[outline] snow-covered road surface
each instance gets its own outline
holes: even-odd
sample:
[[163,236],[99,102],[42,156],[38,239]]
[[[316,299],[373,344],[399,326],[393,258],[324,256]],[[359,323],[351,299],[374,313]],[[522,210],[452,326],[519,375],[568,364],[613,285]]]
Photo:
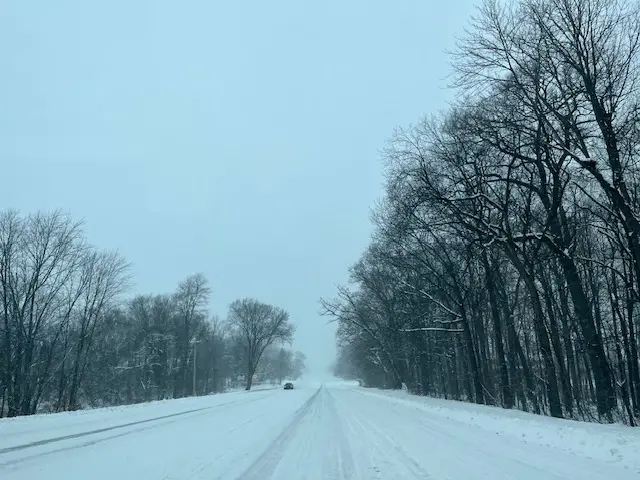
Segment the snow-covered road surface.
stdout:
[[524,413],[409,396],[405,394],[363,389],[351,385],[335,383],[323,385],[307,385],[288,392],[280,389],[233,393],[118,408],[0,420],[0,479],[9,480],[209,479],[493,479],[609,479],[622,480],[640,478],[640,430],[616,426],[591,425],[538,417]]

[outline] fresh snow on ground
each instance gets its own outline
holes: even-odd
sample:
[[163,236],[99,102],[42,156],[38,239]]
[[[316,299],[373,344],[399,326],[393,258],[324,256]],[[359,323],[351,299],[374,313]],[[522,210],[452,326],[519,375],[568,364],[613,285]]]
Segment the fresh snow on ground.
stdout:
[[274,390],[265,386],[261,386],[257,389],[247,392],[240,390],[224,394],[200,397],[193,397],[171,400],[165,400],[131,405],[65,412],[54,414],[44,414],[0,419],[0,463],[3,459],[2,451],[10,448],[29,443],[102,429],[120,426],[131,422],[151,421],[159,417],[167,417],[204,408],[217,407],[244,401],[244,394],[252,396],[245,398],[250,401],[255,398],[265,395],[264,390]]
[[463,403],[412,396],[406,393],[365,389],[348,382],[297,382],[295,390],[267,389],[104,409],[0,420],[0,478],[4,480],[149,479],[363,479],[525,479],[607,479],[624,480],[640,477],[640,429],[573,422]]
[[561,450],[573,455],[596,459],[606,463],[620,465],[632,471],[640,473],[640,428],[631,428],[621,425],[611,425],[588,423],[554,418],[526,413],[518,410],[507,410],[497,407],[492,407],[447,400],[416,396],[400,391],[385,391],[374,389],[367,389],[362,392],[369,395],[380,395],[397,402],[416,408],[430,415],[436,415],[447,420],[458,422],[471,428],[481,429],[490,435],[509,437],[527,444],[534,444]]

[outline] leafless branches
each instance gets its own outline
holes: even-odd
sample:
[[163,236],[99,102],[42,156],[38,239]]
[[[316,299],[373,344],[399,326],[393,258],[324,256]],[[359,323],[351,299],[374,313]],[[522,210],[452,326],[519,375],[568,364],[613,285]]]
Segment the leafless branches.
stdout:
[[289,323],[289,314],[281,308],[262,303],[254,299],[245,298],[235,301],[230,305],[228,319],[231,326],[235,328],[239,339],[244,349],[246,357],[246,390],[250,390],[255,372],[261,357],[267,347],[275,343],[286,343],[292,340],[294,329],[293,325]]
[[[640,414],[640,384],[636,307],[640,282],[639,159],[638,58],[640,19],[637,2],[594,0],[525,0],[506,3],[490,0],[484,3],[453,55],[458,102],[441,118],[424,120],[409,128],[396,130],[385,152],[386,194],[375,215],[374,244],[358,264],[351,288],[341,288],[337,301],[324,303],[325,312],[338,320],[344,370],[366,378],[365,383],[392,386],[407,382],[422,393],[451,395],[479,402],[497,400],[505,406],[545,411],[554,416],[583,417],[593,403],[601,420],[623,417],[633,425]],[[457,328],[442,327],[443,317]]]

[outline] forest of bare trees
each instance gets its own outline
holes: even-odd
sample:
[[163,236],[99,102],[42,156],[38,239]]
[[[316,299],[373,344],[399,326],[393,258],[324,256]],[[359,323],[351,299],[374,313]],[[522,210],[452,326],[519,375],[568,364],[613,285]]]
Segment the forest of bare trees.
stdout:
[[[0,417],[69,410],[95,406],[114,405],[219,392],[230,386],[237,386],[238,378],[247,374],[247,363],[252,360],[252,378],[273,382],[300,377],[304,369],[304,355],[284,348],[285,343],[290,342],[293,330],[286,311],[267,305],[259,305],[284,315],[279,326],[289,334],[273,336],[261,345],[261,362],[250,356],[237,326],[211,315],[208,309],[211,291],[204,276],[196,273],[179,283],[175,292],[167,294],[129,296],[131,283],[128,263],[117,253],[98,251],[87,243],[81,224],[61,212],[22,215],[14,211],[0,211]],[[267,319],[259,318],[257,328],[271,326]]]
[[386,194],[374,211],[375,232],[370,247],[350,271],[351,285],[340,288],[335,298],[322,300],[323,312],[339,321],[337,374],[375,386],[407,389],[416,393],[513,408],[554,416],[636,425],[640,417],[639,319],[640,281],[640,118],[639,74],[640,22],[638,2],[607,0],[528,0],[505,2],[485,1],[452,55],[456,102],[442,115],[395,132],[385,152]]

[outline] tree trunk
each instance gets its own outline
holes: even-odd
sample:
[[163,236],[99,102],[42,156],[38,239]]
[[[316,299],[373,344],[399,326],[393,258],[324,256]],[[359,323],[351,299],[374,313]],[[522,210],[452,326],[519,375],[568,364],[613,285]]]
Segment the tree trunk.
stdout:
[[[630,426],[634,426],[636,425],[632,407],[631,406],[631,398],[629,392],[629,382],[625,370],[621,346],[620,345],[620,338],[618,328],[618,323],[616,319],[618,316],[613,310],[612,315],[612,322],[615,340],[615,350],[618,367],[618,372],[620,379],[619,385],[624,406],[627,412]],[[623,316],[620,320],[621,327],[624,324],[625,320]]]
[[[512,312],[510,310],[507,292],[505,288],[504,282],[500,282],[500,287],[503,315],[507,332],[508,342],[510,346],[510,366],[515,369],[517,358],[520,363],[527,397],[523,396],[523,402],[526,408],[526,397],[531,402],[534,413],[541,414],[539,403],[535,393],[535,388],[532,374],[527,357],[523,349],[515,328]],[[518,297],[516,296],[516,302]]]
[[626,319],[622,317],[621,322],[625,343],[630,382],[629,387],[634,412],[636,416],[640,416],[640,374],[638,350],[638,345],[636,339],[634,320],[634,309],[635,299],[633,291],[633,277],[629,275],[627,283],[627,288],[625,289]]
[[588,300],[582,286],[576,266],[572,259],[566,255],[560,255],[559,260],[564,272],[574,306],[574,311],[584,339],[587,354],[593,371],[595,383],[597,409],[599,415],[611,421],[611,415],[616,403],[616,398],[610,366],[604,348],[601,336],[598,334]]
[[511,246],[507,246],[506,252],[515,267],[519,272],[527,288],[534,313],[533,317],[534,323],[534,329],[539,345],[546,376],[546,392],[547,392],[551,416],[559,418],[563,417],[561,402],[558,388],[557,375],[548,332],[545,324],[543,311],[535,282],[533,276],[527,270],[517,256],[516,252]]
[[511,409],[514,404],[513,393],[511,388],[506,358],[504,350],[502,331],[502,324],[499,311],[494,279],[493,269],[490,267],[486,252],[483,252],[482,257],[485,270],[487,287],[494,329],[496,352],[500,376],[500,384],[503,407]]
[[253,378],[254,372],[250,371],[249,370],[246,381],[246,385],[245,390],[248,391],[251,389],[252,385]]
[[570,380],[565,363],[565,356],[562,347],[560,330],[556,318],[552,296],[552,290],[551,283],[545,277],[541,270],[539,277],[543,286],[545,305],[547,310],[549,322],[551,343],[555,354],[559,371],[560,381],[562,388],[562,397],[564,401],[564,406],[569,416],[573,416],[573,400]]
[[473,384],[473,389],[469,391],[472,395],[473,401],[478,404],[484,404],[485,402],[482,378],[480,369],[478,363],[471,333],[465,309],[462,307],[461,309],[463,332],[465,347],[467,354],[467,359],[469,363]]

